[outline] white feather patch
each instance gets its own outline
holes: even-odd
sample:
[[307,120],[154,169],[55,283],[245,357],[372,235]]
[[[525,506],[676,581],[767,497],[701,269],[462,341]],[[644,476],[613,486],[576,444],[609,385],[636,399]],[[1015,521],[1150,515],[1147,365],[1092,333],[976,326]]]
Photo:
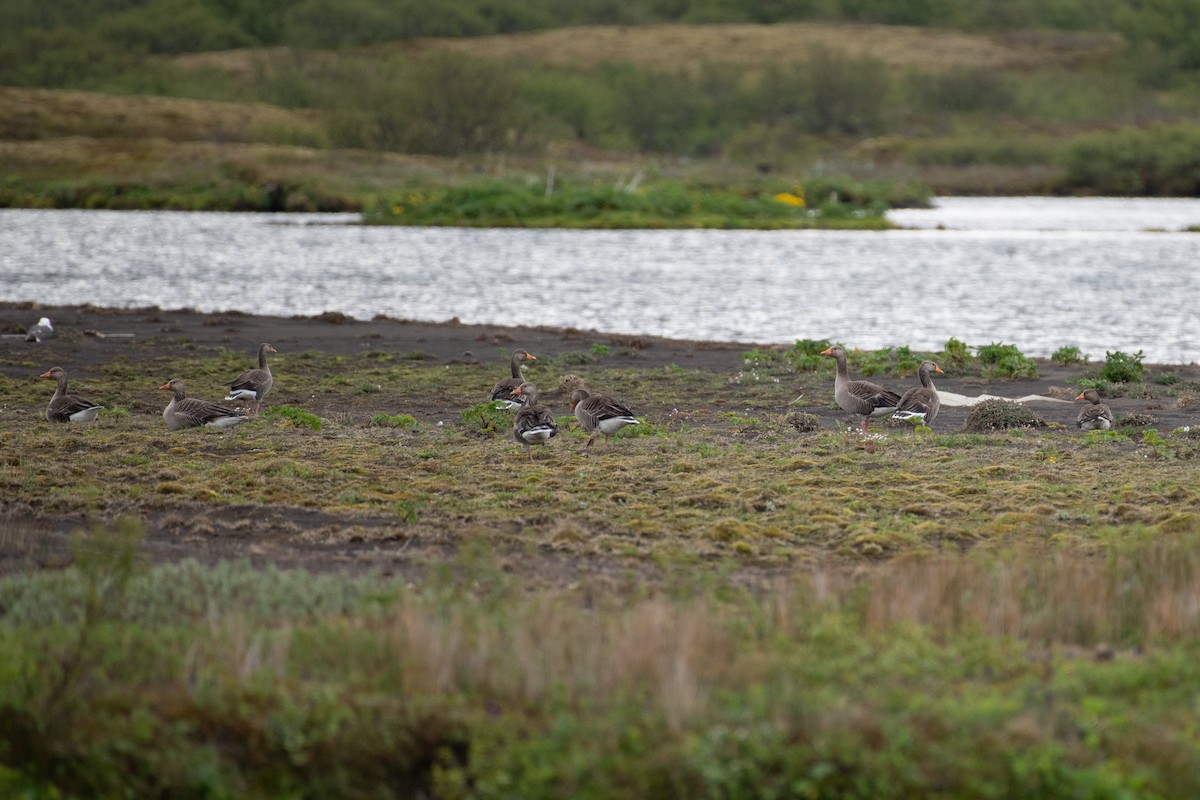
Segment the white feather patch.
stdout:
[[530,443],[547,441],[557,433],[556,429],[549,427],[543,426],[524,431],[521,435],[523,440]]
[[614,433],[627,425],[640,424],[639,421],[631,417],[614,417],[600,421],[597,426],[597,429],[604,434],[610,434]]
[[214,419],[206,423],[206,426],[217,427],[228,427],[248,421],[248,417],[242,416],[222,416]]

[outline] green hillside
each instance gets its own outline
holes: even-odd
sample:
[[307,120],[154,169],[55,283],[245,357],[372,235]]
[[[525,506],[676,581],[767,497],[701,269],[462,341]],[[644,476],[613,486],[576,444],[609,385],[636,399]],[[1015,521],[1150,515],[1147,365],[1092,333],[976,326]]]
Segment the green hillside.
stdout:
[[[395,192],[486,177],[541,182],[552,167],[561,181],[652,184],[663,180],[773,194],[816,179],[888,185],[922,185],[942,194],[1013,193],[1200,195],[1200,36],[1200,6],[1185,0],[889,3],[882,0],[797,0],[764,4],[701,2],[410,2],[299,0],[35,2],[12,0],[0,11],[0,162],[5,166],[0,204],[19,205],[144,204],[174,207],[262,207],[258,187],[286,185],[288,208],[359,208]],[[198,176],[175,165],[219,145],[216,165],[206,161]],[[86,154],[122,152],[117,172]],[[45,159],[46,142],[62,139],[62,159]],[[365,161],[379,168],[342,172],[345,163]]]

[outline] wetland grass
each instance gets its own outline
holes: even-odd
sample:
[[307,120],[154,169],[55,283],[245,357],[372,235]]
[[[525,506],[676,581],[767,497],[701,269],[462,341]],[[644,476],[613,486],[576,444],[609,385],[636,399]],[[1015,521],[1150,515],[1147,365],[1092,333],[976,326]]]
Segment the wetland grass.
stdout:
[[469,545],[413,586],[374,576],[325,576],[232,563],[207,568],[192,561],[152,568],[137,564],[128,527],[118,536],[99,531],[77,540],[74,567],[0,582],[0,673],[14,676],[0,692],[0,789],[72,797],[190,792],[219,796],[368,796],[381,791],[448,797],[762,796],[764,787],[805,785],[817,796],[1022,796],[1061,797],[1188,796],[1197,790],[1197,736],[1189,722],[1199,630],[1200,527],[1193,518],[1174,539],[1107,529],[1093,542],[1102,557],[1071,549],[911,559],[854,571],[821,568],[750,588],[733,579],[738,567],[697,571],[695,562],[677,559],[658,590],[627,577],[617,590],[591,580],[533,593],[485,543]]
[[[47,390],[36,380],[0,382],[6,450],[0,463],[3,545],[30,566],[0,583],[0,790],[1,794],[47,795],[370,796],[381,791],[442,797],[747,797],[803,790],[816,796],[1190,796],[1200,792],[1200,741],[1191,722],[1200,638],[1200,497],[1196,482],[1200,438],[1181,428],[1100,437],[1053,428],[966,433],[941,422],[931,436],[881,428],[867,437],[837,429],[828,367],[796,371],[788,358],[739,359],[743,373],[605,363],[532,365],[530,378],[544,387],[571,385],[566,369],[633,400],[645,424],[607,450],[584,448],[585,432],[569,429],[561,390],[543,398],[565,425],[531,467],[511,437],[511,416],[485,403],[495,365],[314,352],[276,358],[275,407],[232,431],[165,431],[153,387],[163,374],[189,374],[201,394],[223,391],[229,358],[193,353],[79,375],[80,387],[125,413],[70,427],[39,421]],[[227,560],[209,566],[167,555],[190,543],[225,548]],[[53,534],[87,518],[111,521],[58,552]],[[381,388],[365,394],[333,379],[350,372]],[[1146,384],[1166,404],[1177,385]],[[885,372],[908,357],[896,350],[879,362]],[[276,568],[306,553],[310,570]],[[301,413],[322,421],[319,428],[294,425]]]

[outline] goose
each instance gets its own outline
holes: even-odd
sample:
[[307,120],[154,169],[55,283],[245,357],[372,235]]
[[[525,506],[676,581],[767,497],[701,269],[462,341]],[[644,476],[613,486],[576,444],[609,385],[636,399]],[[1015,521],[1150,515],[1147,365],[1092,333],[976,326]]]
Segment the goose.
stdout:
[[547,408],[538,404],[538,390],[536,386],[523,382],[513,389],[514,396],[523,398],[524,402],[514,418],[514,438],[524,446],[531,462],[533,461],[531,444],[543,444],[556,435],[558,430],[554,417]]
[[940,408],[940,399],[931,377],[931,373],[945,374],[935,362],[926,360],[921,363],[918,373],[921,386],[909,389],[901,397],[892,418],[909,424],[931,426]]
[[273,377],[269,368],[266,357],[268,353],[277,353],[276,349],[269,343],[262,343],[259,348],[258,355],[258,367],[244,372],[239,375],[229,384],[231,390],[223,399],[230,400],[254,400],[256,413],[260,408],[261,401],[271,389],[273,384]]
[[1077,428],[1085,431],[1094,430],[1110,430],[1115,423],[1113,415],[1109,407],[1101,402],[1100,396],[1096,389],[1089,388],[1079,394],[1074,400],[1086,400],[1090,403],[1080,411],[1076,419]]
[[592,446],[597,436],[604,433],[606,447],[610,436],[625,426],[641,424],[627,407],[610,397],[602,394],[594,393],[584,387],[574,391],[571,397],[571,409],[585,431],[591,433],[586,446]]
[[203,425],[214,427],[227,427],[239,424],[248,420],[241,410],[197,398],[188,398],[183,380],[176,378],[159,387],[160,390],[169,390],[173,392],[173,398],[163,411],[163,418],[169,429],[174,430]]
[[869,428],[869,418],[873,416],[883,416],[894,412],[900,401],[900,396],[893,392],[869,381],[848,379],[845,349],[836,345],[821,351],[821,355],[835,358],[837,366],[834,388],[834,396],[838,406],[846,412],[862,416],[861,424],[862,432],[866,433]]
[[511,377],[500,381],[493,387],[491,394],[491,401],[498,403],[500,408],[509,409],[515,408],[521,404],[519,396],[515,391],[524,381],[521,368],[524,361],[536,361],[536,357],[530,354],[522,348],[513,351],[510,362],[511,368]]
[[29,328],[26,333],[25,341],[30,342],[41,342],[50,338],[53,334],[53,327],[52,320],[47,317],[41,317],[38,322]]
[[39,377],[57,380],[57,388],[46,410],[46,419],[51,422],[90,422],[96,420],[102,406],[79,396],[67,393],[67,373],[59,367],[53,367]]

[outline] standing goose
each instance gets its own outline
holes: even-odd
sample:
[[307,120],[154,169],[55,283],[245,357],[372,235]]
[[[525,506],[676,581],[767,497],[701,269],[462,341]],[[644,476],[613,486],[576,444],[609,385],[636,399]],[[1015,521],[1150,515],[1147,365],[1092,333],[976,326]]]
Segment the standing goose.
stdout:
[[491,401],[502,404],[502,408],[511,409],[521,405],[519,395],[515,390],[523,384],[522,365],[524,361],[533,361],[537,358],[523,349],[518,349],[513,351],[510,362],[511,368],[511,377],[500,381],[493,387],[491,394]]
[[169,430],[175,430],[202,425],[216,427],[228,427],[247,421],[247,417],[238,409],[196,398],[188,398],[183,381],[177,378],[159,387],[160,390],[169,390],[173,392],[173,398],[163,411],[163,418]]
[[1080,411],[1076,419],[1077,427],[1083,431],[1096,430],[1110,430],[1115,423],[1113,415],[1109,407],[1101,402],[1100,394],[1094,388],[1089,388],[1079,394],[1074,400],[1086,400],[1090,403]]
[[909,389],[902,395],[892,419],[916,425],[931,426],[940,408],[940,399],[930,375],[935,372],[939,374],[945,374],[933,361],[925,360],[920,365],[918,374],[921,386]]
[[835,345],[821,352],[821,355],[832,357],[836,360],[837,366],[834,388],[834,396],[839,407],[849,413],[861,415],[861,428],[864,433],[868,432],[869,418],[873,416],[881,416],[893,413],[900,402],[900,396],[895,393],[869,381],[849,379],[844,348]]
[[523,398],[524,402],[514,418],[514,436],[517,441],[524,445],[531,462],[533,461],[531,444],[543,444],[558,433],[558,429],[554,417],[547,408],[538,404],[538,391],[535,385],[523,382],[513,389],[514,396]]
[[59,367],[54,367],[43,374],[39,377],[57,380],[57,388],[47,408],[46,415],[47,420],[53,422],[90,422],[96,420],[102,407],[95,403],[79,396],[67,393],[67,373]]
[[53,334],[53,325],[51,319],[47,317],[41,317],[37,323],[30,327],[26,333],[25,341],[30,342],[41,342],[50,338]]
[[277,353],[276,349],[268,343],[261,343],[258,353],[258,367],[244,372],[237,376],[230,384],[230,391],[224,399],[229,400],[253,400],[255,404],[255,412],[259,410],[263,397],[271,390],[273,383],[273,377],[267,363],[267,353]]
[[628,425],[636,425],[641,423],[626,406],[608,396],[591,392],[584,387],[574,391],[571,398],[571,408],[584,430],[592,434],[585,445],[591,447],[599,434],[604,434],[606,447],[610,435]]

